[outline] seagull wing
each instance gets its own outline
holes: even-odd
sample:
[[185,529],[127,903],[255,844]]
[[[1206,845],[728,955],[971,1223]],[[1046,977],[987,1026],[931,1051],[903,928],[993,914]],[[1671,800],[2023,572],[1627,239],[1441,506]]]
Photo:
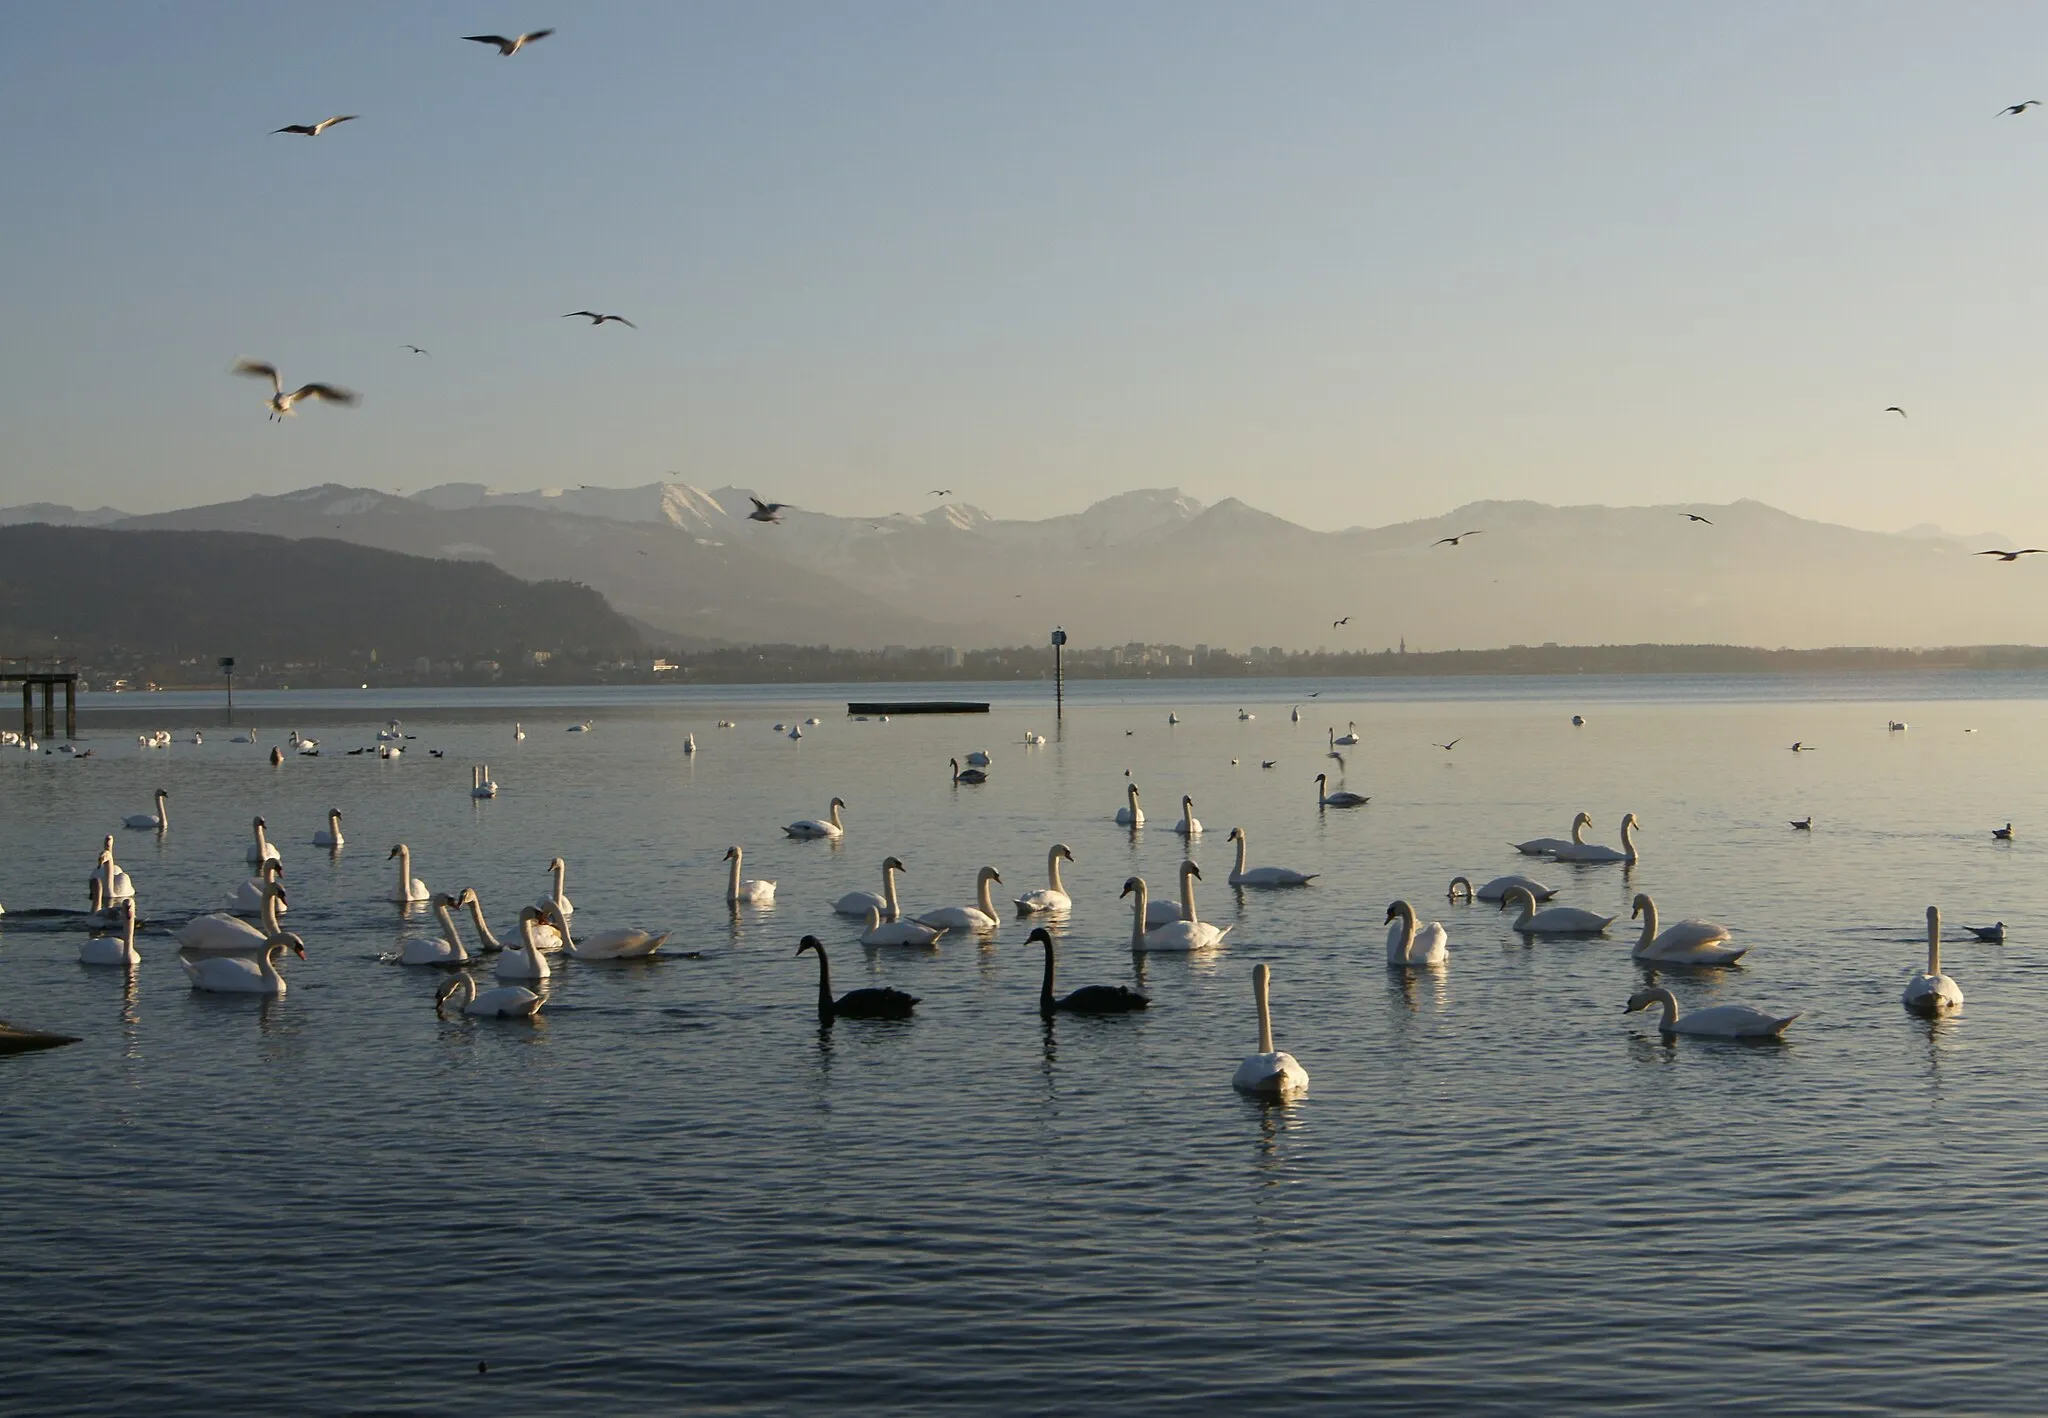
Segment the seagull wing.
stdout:
[[601,322],[602,318],[597,312],[586,310],[566,313],[562,318],[585,317],[595,322]]
[[2010,553],[1995,549],[1989,549],[1974,554],[1979,555],[1987,555],[2007,558],[2018,553]]
[[637,325],[633,322],[623,317],[615,315],[606,315],[598,322],[601,323],[606,320],[622,324],[628,327],[637,329]]
[[536,42],[549,36],[556,32],[551,28],[521,34],[519,42],[526,43]]
[[360,396],[353,392],[339,387],[318,383],[308,383],[297,390],[289,397],[294,401],[310,398],[352,406],[360,402]]
[[315,125],[312,131],[316,135],[333,126],[353,120],[360,115],[338,115],[330,117]]
[[317,133],[318,126],[298,124],[284,126],[272,131],[273,135],[286,133],[311,136]]
[[281,380],[279,374],[275,367],[269,364],[245,359],[238,361],[232,369],[233,373],[255,377],[267,378],[273,383],[274,392],[282,393]]
[[502,53],[510,54],[513,42],[502,36],[494,35],[474,35],[461,37],[465,40],[490,44],[498,47]]
[[1455,545],[1459,542],[1459,537],[1446,537],[1432,544],[1435,545],[1441,545],[1448,544]]

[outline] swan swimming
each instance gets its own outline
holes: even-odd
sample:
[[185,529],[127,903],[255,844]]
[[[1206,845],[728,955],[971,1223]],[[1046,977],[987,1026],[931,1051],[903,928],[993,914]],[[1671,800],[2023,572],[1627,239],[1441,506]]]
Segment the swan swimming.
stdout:
[[562,857],[556,856],[550,860],[545,870],[553,875],[552,889],[549,894],[537,899],[535,903],[542,910],[563,918],[572,917],[576,909],[565,895],[566,862]]
[[859,943],[868,946],[895,946],[926,947],[935,946],[947,928],[928,926],[915,921],[900,920],[883,923],[879,910],[870,905],[866,913],[866,925]]
[[313,845],[335,849],[341,848],[345,841],[341,826],[342,814],[338,808],[330,808],[328,814],[328,827],[314,831]]
[[1364,805],[1369,802],[1369,797],[1344,790],[1329,792],[1327,786],[1327,774],[1319,773],[1315,779],[1318,789],[1318,806],[1323,807],[1352,808]]
[[1275,1050],[1269,1004],[1270,969],[1264,962],[1253,968],[1253,983],[1259,1028],[1258,1052],[1243,1059],[1233,1077],[1233,1086],[1239,1091],[1261,1097],[1282,1099],[1308,1091],[1309,1079],[1306,1071],[1291,1054]]
[[1336,735],[1333,728],[1329,729],[1330,743],[1331,747],[1359,745],[1362,741],[1361,737],[1357,734],[1354,721],[1350,721],[1347,726],[1347,734],[1340,736]]
[[[552,971],[536,935],[543,914],[536,908],[529,906],[522,909],[520,916],[521,944],[500,949],[495,971],[499,980],[541,980],[551,978]],[[470,898],[474,907],[473,892]]]
[[81,944],[78,957],[80,964],[114,966],[130,969],[142,962],[135,946],[136,915],[133,898],[123,900],[119,914],[123,934],[118,937],[98,937],[89,939]]
[[1028,893],[1014,901],[1020,915],[1063,912],[1070,910],[1073,902],[1063,886],[1060,866],[1061,860],[1074,861],[1073,853],[1065,844],[1055,844],[1048,852],[1048,886]]
[[1511,844],[1518,853],[1531,856],[1548,856],[1560,850],[1585,846],[1583,833],[1592,823],[1591,816],[1581,811],[1573,819],[1569,839],[1539,838],[1519,843]]
[[265,861],[258,869],[257,875],[242,882],[230,896],[230,910],[239,916],[261,915],[270,910],[281,911],[288,909],[269,888],[269,884],[282,875],[282,865],[273,859]]
[[400,842],[392,848],[386,860],[397,859],[399,863],[398,879],[386,894],[386,899],[403,905],[428,902],[432,899],[432,894],[424,882],[411,876],[411,854],[409,846]]
[[952,780],[956,785],[963,783],[973,785],[987,783],[988,774],[980,768],[971,767],[963,770],[959,759],[951,759]]
[[1194,861],[1184,859],[1175,873],[1179,889],[1179,899],[1148,900],[1146,915],[1146,926],[1148,930],[1178,921],[1184,921],[1198,918],[1193,901],[1194,883],[1200,872]]
[[460,1013],[468,1016],[531,1019],[537,1015],[545,1002],[532,991],[517,985],[500,986],[480,992],[474,978],[466,973],[456,975],[437,990],[435,998],[436,1014],[442,1013],[448,1001],[460,995],[457,1006]]
[[1242,827],[1232,827],[1225,841],[1236,841],[1236,865],[1227,879],[1232,886],[1267,887],[1283,887],[1308,885],[1319,873],[1302,873],[1288,868],[1273,866],[1254,868],[1247,868],[1248,840]]
[[110,909],[114,902],[137,895],[131,876],[115,862],[113,850],[113,839],[110,834],[104,840],[97,867],[97,871],[103,886],[107,905]]
[[[1144,878],[1134,876],[1127,879],[1121,894],[1133,897],[1133,926],[1131,947],[1134,952],[1185,953],[1208,949],[1219,945],[1233,927],[1218,928],[1197,918],[1172,921],[1148,930],[1146,926],[1148,891]],[[1199,877],[1199,869],[1192,863],[1184,863],[1183,872],[1192,869],[1194,876]],[[1187,900],[1192,903],[1192,889],[1187,887]]]
[[760,906],[769,906],[774,904],[777,882],[770,880],[742,880],[742,848],[733,844],[725,855],[725,859],[731,863],[726,897],[728,905],[746,904]]
[[261,879],[264,896],[260,928],[223,911],[196,917],[175,931],[174,938],[183,953],[193,955],[244,954],[260,948],[283,933],[278,914],[287,907],[285,890],[279,882],[267,876]]
[[871,909],[876,911],[883,920],[892,922],[901,918],[901,910],[897,898],[894,874],[908,869],[893,855],[886,858],[882,864],[884,889],[881,893],[858,891],[844,894],[833,903],[833,909],[836,914],[857,918],[864,916]]
[[1559,862],[1581,864],[1604,864],[1623,863],[1632,867],[1639,863],[1639,855],[1632,836],[1632,830],[1640,825],[1632,811],[1625,814],[1620,827],[1622,847],[1617,849],[1600,844],[1575,843],[1569,847],[1556,850],[1551,855]]
[[156,813],[130,815],[124,819],[123,826],[131,830],[166,831],[168,826],[167,791],[159,787],[155,792]]
[[942,907],[915,918],[919,924],[939,928],[991,932],[1000,925],[992,896],[992,884],[1001,884],[1002,879],[996,867],[984,865],[977,873],[977,900],[975,905]]
[[1940,914],[1938,906],[1929,906],[1926,911],[1928,946],[1926,970],[1911,977],[1902,996],[1902,1005],[1911,1012],[1927,1015],[1939,1015],[1960,1008],[1964,1002],[1963,992],[1953,978],[1942,973],[1940,946]]
[[1117,810],[1114,820],[1117,825],[1140,827],[1144,825],[1145,817],[1140,805],[1138,788],[1134,782],[1126,782],[1127,805]]
[[1722,965],[1733,964],[1747,953],[1747,948],[1734,946],[1728,928],[1721,924],[1697,920],[1682,920],[1660,930],[1656,904],[1647,893],[1637,893],[1633,900],[1632,915],[1643,918],[1642,932],[1631,957],[1639,961],[1671,964]]
[[566,918],[550,905],[544,909],[552,918],[553,927],[563,941],[563,953],[570,958],[584,960],[608,960],[643,959],[654,955],[669,936],[669,931],[657,934],[635,927],[620,927],[600,932],[580,944],[572,937]]
[[1778,1017],[1748,1005],[1732,1004],[1715,1006],[1685,1014],[1680,1013],[1675,995],[1667,988],[1659,986],[1638,991],[1630,997],[1624,1012],[1633,1012],[1661,1003],[1664,1013],[1658,1025],[1661,1033],[1730,1038],[1777,1039],[1801,1012]]
[[473,765],[471,795],[473,799],[495,799],[499,790],[498,785],[490,776],[489,765]]
[[1517,873],[1494,878],[1475,891],[1469,879],[1462,875],[1452,878],[1446,898],[1455,903],[1459,898],[1459,888],[1463,888],[1465,901],[1479,900],[1500,902],[1510,888],[1519,887],[1529,891],[1535,902],[1547,902],[1556,895],[1556,891],[1529,877]]
[[1500,910],[1519,904],[1520,914],[1511,927],[1522,934],[1579,935],[1600,934],[1609,928],[1616,918],[1580,908],[1553,905],[1538,912],[1533,895],[1528,889],[1517,886],[1509,888],[1503,896]]
[[245,858],[249,866],[257,866],[267,858],[281,860],[281,854],[275,846],[268,841],[266,834],[267,823],[260,816],[253,819],[252,831],[254,839],[245,852]]
[[432,910],[438,921],[441,933],[439,937],[409,940],[402,947],[398,963],[408,966],[453,967],[471,964],[475,958],[468,952],[453,920],[452,910],[461,903],[461,898],[444,894],[433,897]]
[[1404,900],[1397,900],[1388,905],[1385,920],[1392,923],[1387,938],[1387,961],[1390,966],[1436,966],[1448,963],[1448,934],[1440,922],[1433,922],[1418,931],[1416,915],[1411,904]]
[[[458,905],[466,907],[481,944],[482,953],[496,953],[508,950],[518,951],[519,947],[508,947],[498,940],[488,925],[481,908],[479,896],[473,888],[465,888],[458,900]],[[537,907],[528,908],[533,911],[532,939],[541,951],[559,951],[562,946],[561,937]]]
[[1032,929],[1025,944],[1038,943],[1044,947],[1044,962],[1039,1005],[1041,1015],[1048,1018],[1059,1012],[1082,1014],[1105,1014],[1126,1013],[1147,1009],[1150,1001],[1147,997],[1123,986],[1087,986],[1060,997],[1055,997],[1056,949],[1051,933],[1042,927]]
[[1199,836],[1203,831],[1202,824],[1193,816],[1192,797],[1184,794],[1182,801],[1183,816],[1172,828],[1175,834],[1187,837]]
[[829,822],[815,819],[801,820],[790,824],[783,829],[789,837],[800,839],[821,839],[840,840],[844,834],[841,813],[845,806],[842,799],[835,797],[830,801]]
[[282,996],[287,990],[286,982],[276,968],[276,959],[283,950],[290,949],[301,959],[305,958],[304,942],[298,935],[287,932],[273,937],[264,944],[260,956],[254,959],[245,956],[225,955],[211,956],[197,961],[180,960],[194,991]]
[[[967,765],[974,767],[988,767],[991,761],[988,752],[981,750],[974,750],[967,753],[964,760]],[[813,723],[818,722],[812,719]]]
[[594,721],[587,719],[569,727],[564,731],[574,733],[586,733],[594,730]]
[[837,1017],[876,1019],[905,1019],[910,1017],[919,999],[894,988],[874,987],[851,991],[835,999],[832,993],[828,962],[824,946],[815,936],[807,935],[802,938],[796,953],[815,952],[819,965],[818,1011],[821,1026],[831,1026]]

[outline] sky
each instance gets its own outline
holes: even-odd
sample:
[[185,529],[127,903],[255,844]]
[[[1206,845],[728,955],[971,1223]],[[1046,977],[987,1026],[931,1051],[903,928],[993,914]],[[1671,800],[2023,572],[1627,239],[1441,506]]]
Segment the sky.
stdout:
[[[734,4],[191,4],[12,7],[0,74],[0,503],[43,500],[150,511],[330,482],[412,490],[435,483],[753,486],[782,501],[847,515],[921,509],[941,487],[1000,516],[1052,516],[1124,489],[1175,485],[1206,501],[1231,496],[1315,528],[1387,524],[1490,497],[1621,504],[1758,498],[1799,514],[1885,531],[1922,523],[2048,539],[2048,339],[2048,109],[1995,118],[2000,106],[2048,94],[2048,9],[2020,4],[1330,3]],[[361,391],[364,403],[268,423],[260,384],[228,375],[238,356]],[[549,26],[558,33],[508,60],[459,36]],[[311,141],[269,130],[338,113],[362,116]],[[628,315],[638,330],[560,318],[582,307]]]

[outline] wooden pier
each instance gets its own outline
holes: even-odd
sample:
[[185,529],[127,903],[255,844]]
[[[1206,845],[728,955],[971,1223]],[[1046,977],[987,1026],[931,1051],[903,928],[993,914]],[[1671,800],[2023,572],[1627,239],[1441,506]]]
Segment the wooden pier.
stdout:
[[55,701],[58,685],[63,687],[65,738],[77,738],[77,671],[68,660],[37,660],[26,657],[0,657],[0,688],[12,681],[21,682],[22,730],[23,737],[35,737],[34,698],[38,685],[42,689],[43,737],[52,739],[56,733]]
[[847,711],[849,715],[972,714],[990,712],[990,705],[985,702],[945,701],[880,701],[876,702],[849,702]]

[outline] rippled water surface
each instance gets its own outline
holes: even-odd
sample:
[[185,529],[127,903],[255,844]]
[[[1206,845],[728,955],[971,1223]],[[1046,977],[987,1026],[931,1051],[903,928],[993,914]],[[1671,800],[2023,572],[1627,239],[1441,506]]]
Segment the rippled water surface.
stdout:
[[[2036,680],[1958,677],[1811,687],[1461,684],[1306,697],[1298,725],[1273,686],[1079,686],[1059,734],[1037,688],[999,691],[990,717],[851,722],[837,689],[589,699],[594,708],[520,709],[486,696],[408,709],[405,758],[356,757],[389,706],[339,696],[245,706],[262,745],[233,745],[216,709],[151,699],[142,708],[182,741],[143,752],[134,713],[90,713],[91,760],[0,753],[0,1014],[84,1042],[0,1060],[0,1410],[75,1412],[1361,1412],[2038,1410],[2048,1363],[2048,1177],[2041,1161],[2047,896],[2032,817],[2048,755],[2048,705]],[[564,855],[578,935],[620,923],[674,930],[664,961],[561,966],[537,1025],[435,1017],[436,972],[388,962],[433,923],[385,902],[399,840],[434,890],[474,886],[501,935]],[[910,908],[969,902],[975,869],[992,862],[1012,895],[1041,884],[1049,845],[1071,845],[1061,984],[1137,983],[1155,1004],[1132,1018],[1038,1020],[1039,953],[1018,923],[929,952],[864,950],[825,905],[899,854]],[[239,883],[253,814],[270,823],[307,953],[278,1002],[190,993],[167,932]],[[1736,1000],[1805,1011],[1781,1047],[1661,1037],[1620,1005],[1643,982],[1625,927],[1632,892],[1728,924],[1753,951],[1736,969],[1664,977],[1687,1008]],[[1445,904],[1447,879],[1525,869],[1507,842],[1563,832],[1581,808],[1606,842],[1632,809],[1644,858],[1635,869],[1538,867],[1562,901],[1621,915],[1608,939],[1524,943],[1492,907]],[[1120,884],[1134,872],[1171,891],[1180,793],[1196,797],[1202,914],[1233,928],[1213,957],[1133,959]],[[147,921],[135,976],[75,963],[98,837],[169,789],[169,833],[116,832]],[[1306,1099],[1268,1108],[1233,1094],[1231,1071],[1257,1045],[1249,976],[1271,963],[1276,1033],[1313,1076]],[[817,1025],[807,931],[827,940],[839,990],[886,982],[922,997],[913,1022]],[[1932,1025],[1899,1008],[1930,902],[1946,910],[1963,1014]],[[1449,926],[1453,959],[1442,972],[1389,972],[1382,918],[1396,896]],[[1230,826],[1248,829],[1253,859],[1322,873],[1302,891],[1233,892]],[[781,890],[773,910],[727,910],[721,856],[730,843]],[[1368,808],[1317,811],[1328,729],[1358,722],[1343,777]],[[821,814],[835,793],[849,803],[844,844],[786,841],[779,824]],[[988,786],[952,787],[946,759],[980,746],[995,758]],[[1111,825],[1129,769],[1151,819],[1137,834]],[[320,757],[265,761],[289,727],[322,740]],[[310,846],[330,806],[344,812],[345,850]],[[503,794],[473,803],[467,768],[488,760]],[[2012,929],[2003,947],[1953,939],[1997,918]],[[798,743],[768,727],[818,714]]]

